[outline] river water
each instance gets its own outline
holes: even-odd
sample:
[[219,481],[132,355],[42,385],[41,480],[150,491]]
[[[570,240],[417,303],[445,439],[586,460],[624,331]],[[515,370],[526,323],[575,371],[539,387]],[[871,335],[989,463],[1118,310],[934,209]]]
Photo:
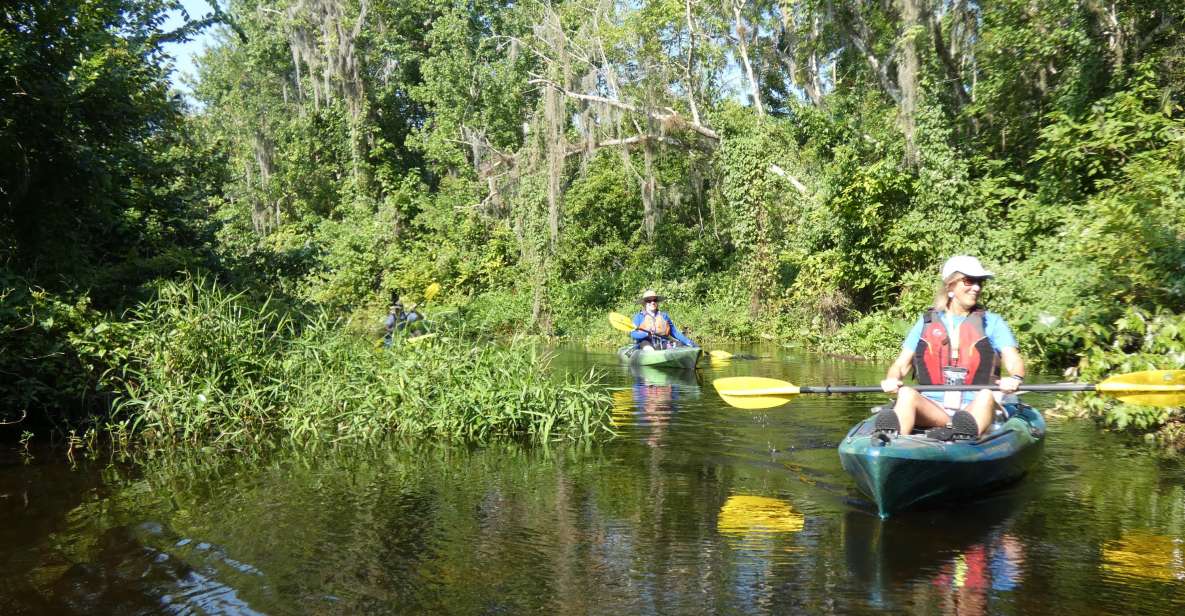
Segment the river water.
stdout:
[[[58,453],[25,458],[11,451],[0,458],[0,614],[70,613],[349,614],[800,614],[1179,614],[1185,612],[1185,467],[1123,437],[1101,432],[1085,421],[1052,417],[1041,465],[1023,481],[974,501],[879,519],[840,467],[835,448],[843,434],[883,396],[801,396],[778,410],[744,411],[724,406],[710,386],[715,377],[743,375],[769,376],[802,385],[877,383],[884,366],[835,360],[769,347],[742,349],[758,358],[706,366],[691,374],[622,369],[609,352],[559,348],[555,369],[582,372],[596,366],[608,372],[617,438],[599,444],[536,446],[501,444],[481,448],[398,442],[370,449],[290,451],[265,458],[188,453],[132,464],[82,458],[72,465]],[[1033,406],[1047,407],[1052,399],[1026,395]]]

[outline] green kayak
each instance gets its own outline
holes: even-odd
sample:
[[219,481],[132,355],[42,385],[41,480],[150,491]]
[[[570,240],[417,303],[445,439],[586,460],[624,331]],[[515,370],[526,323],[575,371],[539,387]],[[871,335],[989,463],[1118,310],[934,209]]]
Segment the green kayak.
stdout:
[[634,366],[668,367],[689,370],[694,369],[703,350],[696,346],[682,346],[660,350],[644,350],[631,345],[618,349],[618,355],[622,362]]
[[857,423],[840,443],[838,450],[842,466],[854,479],[860,490],[874,501],[882,518],[918,504],[967,497],[1021,478],[1038,459],[1046,430],[1045,420],[1037,410],[1022,404],[1008,404],[1008,419],[997,422],[976,441],[937,441],[918,433],[887,438],[872,435],[875,415]]

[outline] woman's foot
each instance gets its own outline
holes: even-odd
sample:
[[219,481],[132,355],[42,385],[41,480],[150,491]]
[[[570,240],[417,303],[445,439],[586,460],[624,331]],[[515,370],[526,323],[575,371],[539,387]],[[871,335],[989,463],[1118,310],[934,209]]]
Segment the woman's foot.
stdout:
[[978,438],[979,434],[979,427],[973,415],[967,411],[961,410],[952,415],[951,426],[953,433],[953,438],[957,440],[972,440]]
[[885,409],[878,412],[875,419],[873,431],[874,434],[879,434],[894,435],[900,433],[900,423],[897,414],[891,409]]

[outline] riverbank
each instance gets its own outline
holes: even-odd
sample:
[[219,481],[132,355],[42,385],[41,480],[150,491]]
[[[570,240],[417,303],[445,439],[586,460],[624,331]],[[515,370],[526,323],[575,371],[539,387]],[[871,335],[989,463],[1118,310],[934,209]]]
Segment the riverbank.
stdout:
[[[397,435],[482,441],[494,438],[586,438],[607,430],[609,402],[596,374],[557,380],[551,378],[548,357],[537,350],[542,342],[575,341],[609,350],[625,342],[621,333],[608,326],[608,311],[572,305],[559,310],[550,337],[531,327],[529,298],[521,294],[495,293],[429,306],[427,314],[439,336],[416,344],[379,345],[381,308],[376,305],[338,317],[319,309],[233,292],[209,280],[184,279],[156,284],[154,296],[116,320],[95,310],[84,300],[70,305],[45,292],[5,293],[6,372],[21,376],[6,384],[5,439],[16,443],[52,432],[71,446],[86,447],[105,437],[122,447],[248,447],[280,442],[302,444],[362,441]],[[843,358],[888,361],[909,323],[902,308],[876,313],[843,326],[828,322],[804,323],[786,318],[749,319],[737,303],[721,295],[699,303],[678,295],[667,305],[679,325],[705,349],[759,341]],[[1099,328],[1071,375],[1088,382],[1105,379],[1110,373],[1179,366],[1183,362],[1185,319],[1171,314],[1150,315],[1132,309],[1111,328]],[[1062,400],[1058,413],[1089,418],[1110,429],[1141,435],[1169,453],[1185,444],[1185,422],[1180,409],[1144,408],[1080,396]],[[1040,337],[1019,329],[1022,348],[1040,347]],[[637,307],[621,301],[610,309],[629,314]],[[1039,366],[1043,357],[1035,353],[1029,360]]]
[[159,283],[154,299],[141,303],[118,322],[103,321],[70,334],[68,340],[82,377],[78,388],[91,384],[90,407],[56,417],[40,417],[56,431],[76,436],[79,446],[109,437],[117,447],[177,448],[182,447],[248,448],[273,444],[304,445],[365,441],[405,435],[439,439],[481,442],[496,438],[548,440],[590,437],[606,430],[610,404],[599,375],[592,373],[554,378],[549,369],[550,357],[531,341],[517,336],[495,342],[463,329],[441,331],[431,339],[414,344],[398,339],[390,349],[359,333],[347,319],[333,317],[324,312],[302,313],[278,302],[254,300],[204,280]]

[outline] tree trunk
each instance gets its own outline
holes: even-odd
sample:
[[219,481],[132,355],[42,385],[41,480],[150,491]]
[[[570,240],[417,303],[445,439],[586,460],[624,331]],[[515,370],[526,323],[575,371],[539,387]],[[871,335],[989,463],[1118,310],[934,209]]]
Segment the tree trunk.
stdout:
[[873,34],[858,6],[853,6],[851,10],[851,23],[847,25],[846,32],[847,38],[865,59],[868,64],[875,74],[883,89],[896,103],[900,104],[902,95],[898,86],[893,83],[889,76],[888,71],[890,63],[879,59],[874,52],[871,41]]
[[898,86],[901,92],[901,98],[899,106],[899,121],[905,140],[905,163],[912,168],[917,166],[919,157],[915,140],[918,91],[918,80],[920,68],[916,38],[920,32],[921,20],[921,3],[926,0],[901,0],[903,27],[903,41],[901,47],[901,59],[898,65]]
[[970,101],[963,82],[961,71],[945,41],[941,27],[941,23],[936,13],[932,11],[926,11],[930,32],[933,40],[934,50],[944,69],[947,81],[951,84],[951,89],[955,103],[955,114]]
[[647,239],[653,241],[655,237],[657,225],[659,218],[659,211],[656,201],[656,180],[653,167],[654,149],[653,140],[647,138],[643,144],[644,170],[640,184],[641,196],[643,204],[643,226]]
[[741,0],[732,0],[732,7],[735,20],[734,24],[738,43],[738,47],[742,62],[750,87],[754,107],[760,117],[765,115],[759,84],[755,76],[749,56],[747,43],[749,34],[740,12]]
[[700,124],[700,118],[696,98],[697,89],[694,75],[695,31],[696,31],[691,10],[691,0],[685,0],[685,16],[687,27],[688,44],[687,57],[685,68],[685,77],[687,81],[687,98],[692,119],[695,124]]
[[279,226],[281,222],[280,202],[271,203],[270,178],[274,170],[274,146],[262,129],[255,129],[252,141],[255,161],[259,171],[259,185],[261,197],[253,203],[252,219],[253,227],[257,233],[265,234]]
[[[778,55],[793,83],[803,90],[811,104],[817,107],[822,105],[823,88],[820,75],[821,70],[817,46],[822,24],[821,17],[817,12],[810,15],[811,28],[804,41],[799,34],[794,21],[795,15],[792,3],[787,0],[780,0],[779,7],[782,29],[778,49]],[[808,47],[805,66],[799,62],[800,46]]]
[[553,90],[549,90],[545,95],[545,114],[547,118],[547,152],[548,168],[547,186],[549,251],[552,255],[557,251],[562,197],[562,179],[566,149],[563,136],[562,115],[564,104],[559,94]]

